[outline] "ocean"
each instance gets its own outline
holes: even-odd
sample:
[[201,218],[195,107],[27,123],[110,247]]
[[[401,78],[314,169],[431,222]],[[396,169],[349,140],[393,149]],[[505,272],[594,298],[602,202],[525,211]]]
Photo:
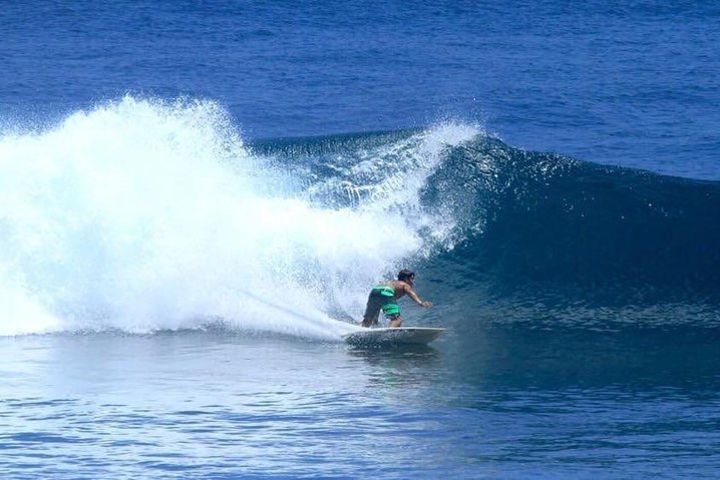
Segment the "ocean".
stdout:
[[[0,413],[0,476],[7,479],[222,478],[717,478],[720,473],[720,140],[720,7],[710,2],[503,2],[77,2],[10,2],[0,12]],[[357,330],[370,286],[403,268],[416,270],[418,294],[436,305],[424,310],[402,299],[404,325],[448,328],[429,347],[357,348],[344,344],[341,335]]]

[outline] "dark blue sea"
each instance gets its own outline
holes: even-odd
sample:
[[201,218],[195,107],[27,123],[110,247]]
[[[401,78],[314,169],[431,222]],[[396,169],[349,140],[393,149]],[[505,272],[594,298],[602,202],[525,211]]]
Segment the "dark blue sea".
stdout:
[[[716,2],[420,2],[40,1],[7,1],[0,10],[0,475],[8,479],[464,478],[471,479],[719,478],[720,466],[720,6]],[[344,344],[341,335],[357,330],[370,286],[404,268],[415,269],[417,293],[436,305],[426,310],[401,300],[405,326],[447,327],[445,334],[429,346],[358,348]]]

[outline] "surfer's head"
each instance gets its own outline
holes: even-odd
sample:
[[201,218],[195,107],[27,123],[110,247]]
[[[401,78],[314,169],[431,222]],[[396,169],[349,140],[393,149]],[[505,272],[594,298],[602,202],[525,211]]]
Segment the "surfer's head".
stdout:
[[411,285],[413,285],[415,277],[415,273],[408,269],[402,269],[398,274],[398,280],[401,281],[405,282]]

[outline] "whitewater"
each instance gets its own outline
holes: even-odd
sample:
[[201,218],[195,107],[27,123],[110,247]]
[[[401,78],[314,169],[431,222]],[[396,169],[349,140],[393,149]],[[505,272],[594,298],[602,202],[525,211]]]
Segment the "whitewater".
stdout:
[[302,163],[252,151],[228,112],[216,102],[184,99],[168,101],[129,96],[75,112],[51,125],[24,130],[6,125],[0,136],[0,336],[60,332],[117,331],[133,333],[202,328],[218,324],[237,330],[277,333],[330,341],[353,329],[363,309],[367,286],[413,260],[425,257],[438,245],[452,249],[454,220],[448,213],[423,209],[419,197],[428,177],[435,172],[448,148],[460,145],[483,133],[477,125],[445,123],[361,151],[351,164],[336,158],[336,175],[318,179]]

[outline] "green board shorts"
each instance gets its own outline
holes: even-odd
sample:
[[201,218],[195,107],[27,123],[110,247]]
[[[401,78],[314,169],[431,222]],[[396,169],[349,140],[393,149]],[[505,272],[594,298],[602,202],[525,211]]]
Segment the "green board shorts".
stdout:
[[393,287],[385,285],[378,285],[373,288],[368,298],[364,319],[369,321],[373,324],[377,323],[380,311],[382,310],[386,319],[392,320],[400,316],[400,307],[396,302],[395,293]]

